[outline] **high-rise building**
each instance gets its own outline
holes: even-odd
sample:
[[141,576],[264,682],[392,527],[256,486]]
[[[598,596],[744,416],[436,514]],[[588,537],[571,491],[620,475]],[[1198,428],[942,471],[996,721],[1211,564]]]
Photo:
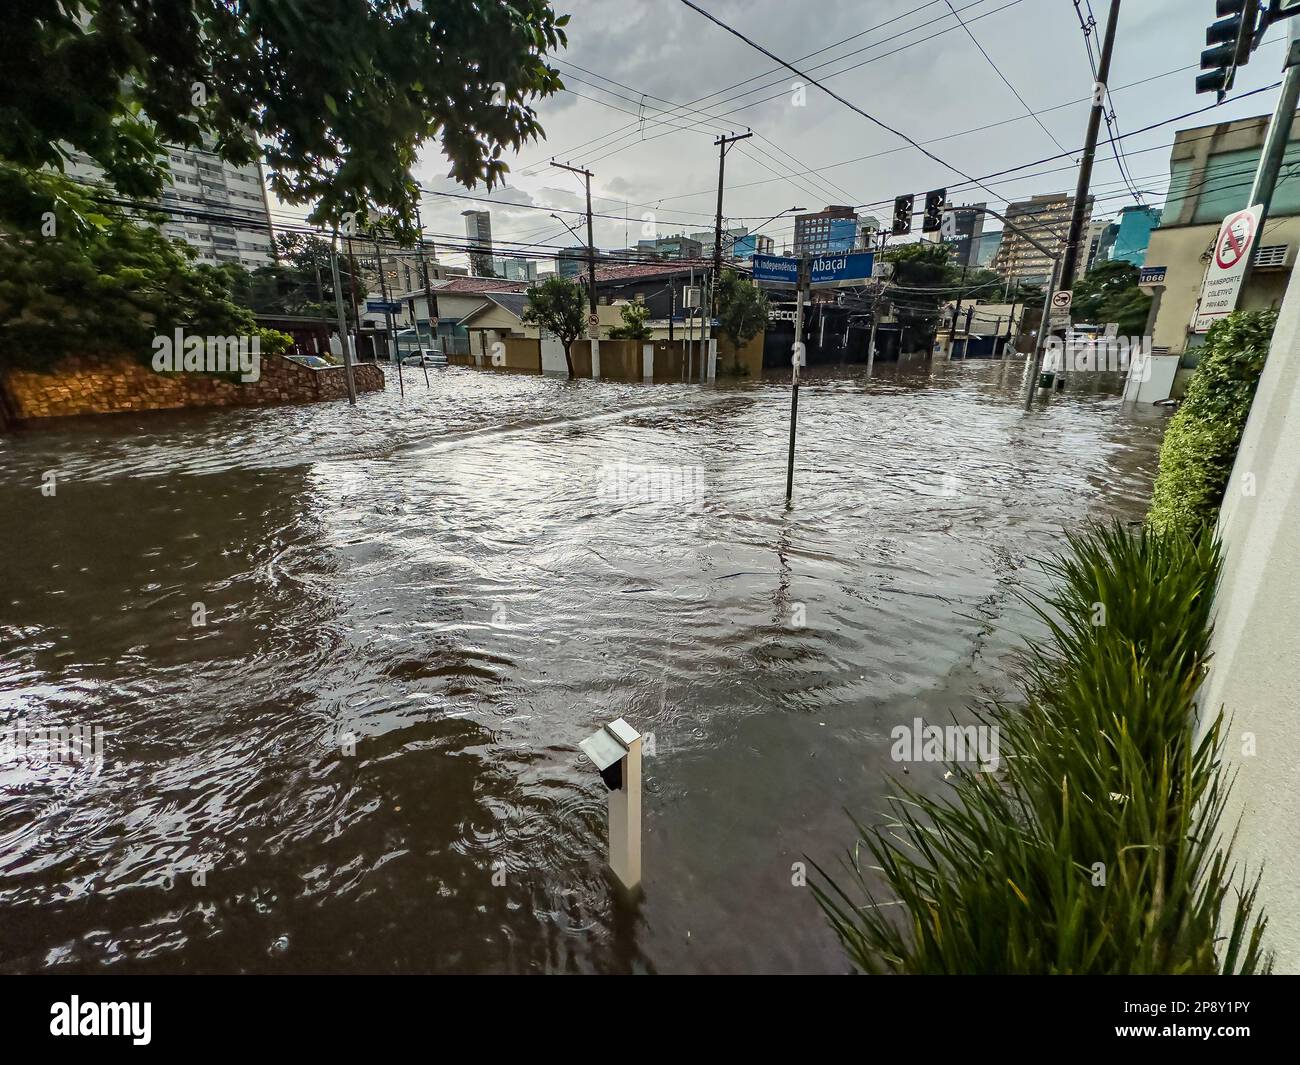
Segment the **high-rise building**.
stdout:
[[772,237],[761,234],[746,234],[735,241],[733,248],[734,256],[738,259],[752,259],[755,254],[769,255],[773,253],[774,242]]
[[512,281],[518,281],[531,282],[536,280],[538,275],[538,264],[536,260],[517,258],[504,258],[497,261],[496,266],[496,275]]
[[638,248],[652,257],[662,259],[696,259],[704,257],[703,246],[699,240],[681,234],[650,240],[642,240],[638,242]]
[[982,209],[986,203],[952,207],[956,234],[953,241],[954,249],[954,263],[960,267],[976,268],[979,249],[979,240],[983,233],[985,215]]
[[[239,167],[224,161],[211,150],[214,142],[206,137],[204,149],[168,148],[170,177],[157,204],[167,217],[161,229],[166,237],[187,243],[197,251],[199,262],[207,264],[237,263],[250,270],[275,263],[274,233],[259,163]],[[101,185],[106,181],[102,169],[82,153],[74,152],[67,170],[68,176],[87,185]]]
[[472,275],[488,277],[494,276],[493,267],[492,240],[490,211],[467,210],[461,213],[465,220],[466,237],[472,248],[469,255]]
[[[736,255],[734,248],[737,242],[748,234],[748,229],[744,227],[724,229],[722,234],[723,246],[722,256],[724,260],[732,258]],[[715,230],[710,230],[697,232],[690,234],[690,238],[700,244],[702,258],[711,258],[713,254]]]
[[1002,231],[999,230],[983,234],[975,241],[976,248],[974,265],[980,268],[990,268],[995,258],[1002,239]]
[[[1047,285],[1053,272],[1055,260],[1027,239],[1026,234],[1038,243],[1059,253],[1067,239],[1073,208],[1073,197],[1066,193],[1035,196],[1009,205],[1005,214],[1012,225],[1004,228],[1001,242],[993,263],[993,269],[1010,280]],[[1089,197],[1084,216],[1085,230],[1091,214],[1093,198]]]
[[859,239],[859,219],[851,206],[832,205],[819,212],[796,215],[794,231],[794,255],[819,254],[836,251],[848,251],[857,246]]
[[1081,275],[1088,273],[1097,263],[1107,260],[1109,253],[1109,249],[1114,240],[1115,224],[1111,219],[1091,220],[1084,231],[1084,243],[1086,251],[1082,258]]
[[1144,265],[1152,231],[1161,223],[1161,209],[1144,206],[1129,206],[1121,209],[1110,257],[1116,260],[1124,260],[1139,268]]

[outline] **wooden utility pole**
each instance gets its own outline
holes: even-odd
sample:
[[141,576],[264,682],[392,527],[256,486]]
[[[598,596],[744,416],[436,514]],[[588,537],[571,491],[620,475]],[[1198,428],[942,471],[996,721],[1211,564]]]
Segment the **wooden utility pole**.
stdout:
[[[721,136],[714,142],[719,148],[719,172],[717,202],[715,220],[715,236],[713,262],[714,288],[716,292],[716,281],[721,275],[722,231],[722,214],[725,166],[725,156],[731,144],[737,141],[753,137],[752,131],[744,134]],[[717,309],[711,298],[709,305],[710,315],[716,314]]]
[[589,288],[589,304],[590,314],[594,319],[597,315],[596,259],[593,238],[593,221],[591,201],[591,179],[594,175],[590,170],[559,163],[552,160],[550,165],[583,176],[585,182],[586,196],[587,248]]
[[346,382],[350,405],[356,406],[357,395],[353,365],[352,344],[346,328],[346,317],[342,297],[337,250],[337,229],[330,240],[330,259],[336,311],[338,319],[344,360]]
[[1071,221],[1056,286],[1057,291],[1071,291],[1075,279],[1080,245],[1083,235],[1084,221],[1100,125],[1106,107],[1107,87],[1115,41],[1121,0],[1111,0],[1110,8],[1093,97],[1093,103],[1088,122],[1084,149],[1080,165]]

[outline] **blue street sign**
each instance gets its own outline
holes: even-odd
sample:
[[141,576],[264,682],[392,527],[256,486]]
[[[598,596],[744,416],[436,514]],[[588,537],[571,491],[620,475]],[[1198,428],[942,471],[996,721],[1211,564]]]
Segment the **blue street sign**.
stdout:
[[755,254],[753,258],[753,277],[755,281],[762,281],[784,283],[795,286],[798,280],[798,260],[794,258]]
[[[852,252],[848,253],[834,253],[813,257],[810,262],[810,282],[815,284],[869,279],[872,275],[874,263],[874,252]],[[755,281],[782,284],[793,287],[797,285],[799,260],[795,258],[763,255],[755,255],[753,259],[753,276]]]
[[366,311],[369,313],[383,313],[388,312],[397,313],[401,313],[403,305],[399,302],[386,302],[382,300],[366,299]]
[[874,260],[874,252],[855,252],[851,253],[828,254],[815,257],[811,260],[811,283],[862,280],[869,279],[872,275]]

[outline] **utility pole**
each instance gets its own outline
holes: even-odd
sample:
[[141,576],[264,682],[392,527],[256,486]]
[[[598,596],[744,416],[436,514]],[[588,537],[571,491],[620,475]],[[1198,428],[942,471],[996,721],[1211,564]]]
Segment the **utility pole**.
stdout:
[[1093,103],[1088,122],[1084,149],[1080,165],[1071,221],[1056,288],[1059,292],[1071,290],[1075,279],[1079,248],[1082,239],[1085,214],[1100,125],[1106,105],[1107,87],[1117,28],[1121,0],[1111,0],[1108,18],[1093,97]]
[[[716,289],[716,279],[720,277],[722,245],[722,215],[725,165],[725,158],[731,144],[753,136],[751,131],[744,134],[721,136],[714,142],[719,148],[719,172],[717,202],[715,218],[715,237],[713,263],[714,289]],[[711,300],[709,305],[710,315],[717,312]]]
[[337,228],[332,235],[330,246],[330,259],[336,309],[343,351],[346,381],[350,405],[356,406],[357,396],[351,349],[351,340],[347,332],[346,319],[342,296],[336,247],[337,239]]
[[[415,210],[416,219],[419,230],[418,253],[426,299],[426,315],[429,325],[431,350],[437,352],[437,329],[439,318],[436,299],[432,291],[429,274],[424,252],[424,235],[422,221],[417,203]],[[426,384],[428,384],[428,373],[427,368],[424,364],[423,352],[421,349],[421,363],[425,370]]]
[[589,287],[589,305],[590,315],[593,319],[598,315],[596,278],[595,253],[593,238],[593,221],[591,201],[591,179],[594,175],[590,170],[559,163],[552,160],[550,165],[582,176],[585,182],[586,196],[587,248]]
[[[1246,206],[1251,207],[1258,205],[1262,207],[1256,231],[1262,236],[1290,137],[1300,96],[1300,18],[1292,18],[1289,23],[1290,41],[1284,79],[1276,108],[1269,125],[1257,170]],[[1247,257],[1246,270],[1239,291],[1244,291],[1249,279],[1254,257],[1253,253]]]
[[948,350],[949,361],[953,359],[953,350],[955,346],[955,334],[957,318],[960,312],[962,299],[962,291],[966,282],[968,266],[963,264],[961,279],[956,301],[954,306],[950,328]]
[[792,360],[792,392],[786,491],[786,505],[790,506],[792,498],[798,403],[798,397],[800,378],[800,368],[803,358],[803,316],[805,301],[805,289],[809,287],[809,260],[806,253],[800,256],[797,281],[797,300],[795,326],[795,336]]
[[398,350],[395,326],[389,302],[383,260],[377,232],[372,232],[375,246],[381,290],[381,296],[384,302],[387,327],[390,359],[396,362],[399,380],[399,387],[400,393],[404,398],[404,384],[400,351]]
[[349,290],[350,299],[353,310],[357,350],[354,355],[359,353],[359,344],[361,324],[361,319],[357,296],[356,285],[357,281],[356,272],[356,261],[353,254],[351,237],[349,234],[345,239],[345,244],[348,262]]

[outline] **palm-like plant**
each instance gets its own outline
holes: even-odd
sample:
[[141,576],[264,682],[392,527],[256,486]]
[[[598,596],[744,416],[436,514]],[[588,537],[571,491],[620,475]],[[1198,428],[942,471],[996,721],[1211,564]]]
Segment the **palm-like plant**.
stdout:
[[900,787],[892,798],[892,818],[880,827],[858,824],[859,840],[845,863],[847,882],[842,885],[818,866],[814,894],[856,967],[866,972],[941,973],[1226,973],[1266,971],[1270,962],[1260,946],[1265,920],[1253,914],[1257,886],[1238,884],[1218,828],[1226,792],[1219,761],[1222,715],[1216,712],[1198,737],[1195,699],[1207,663],[1211,600],[1221,564],[1213,538],[1128,532],[1117,525],[1071,536],[1067,553],[1046,565],[1056,589],[1031,605],[1048,630],[1048,639],[1027,650],[1020,678],[1024,703],[993,702],[978,709],[982,723],[1000,729],[1002,771],[986,775],[955,766],[955,791],[942,800]]

